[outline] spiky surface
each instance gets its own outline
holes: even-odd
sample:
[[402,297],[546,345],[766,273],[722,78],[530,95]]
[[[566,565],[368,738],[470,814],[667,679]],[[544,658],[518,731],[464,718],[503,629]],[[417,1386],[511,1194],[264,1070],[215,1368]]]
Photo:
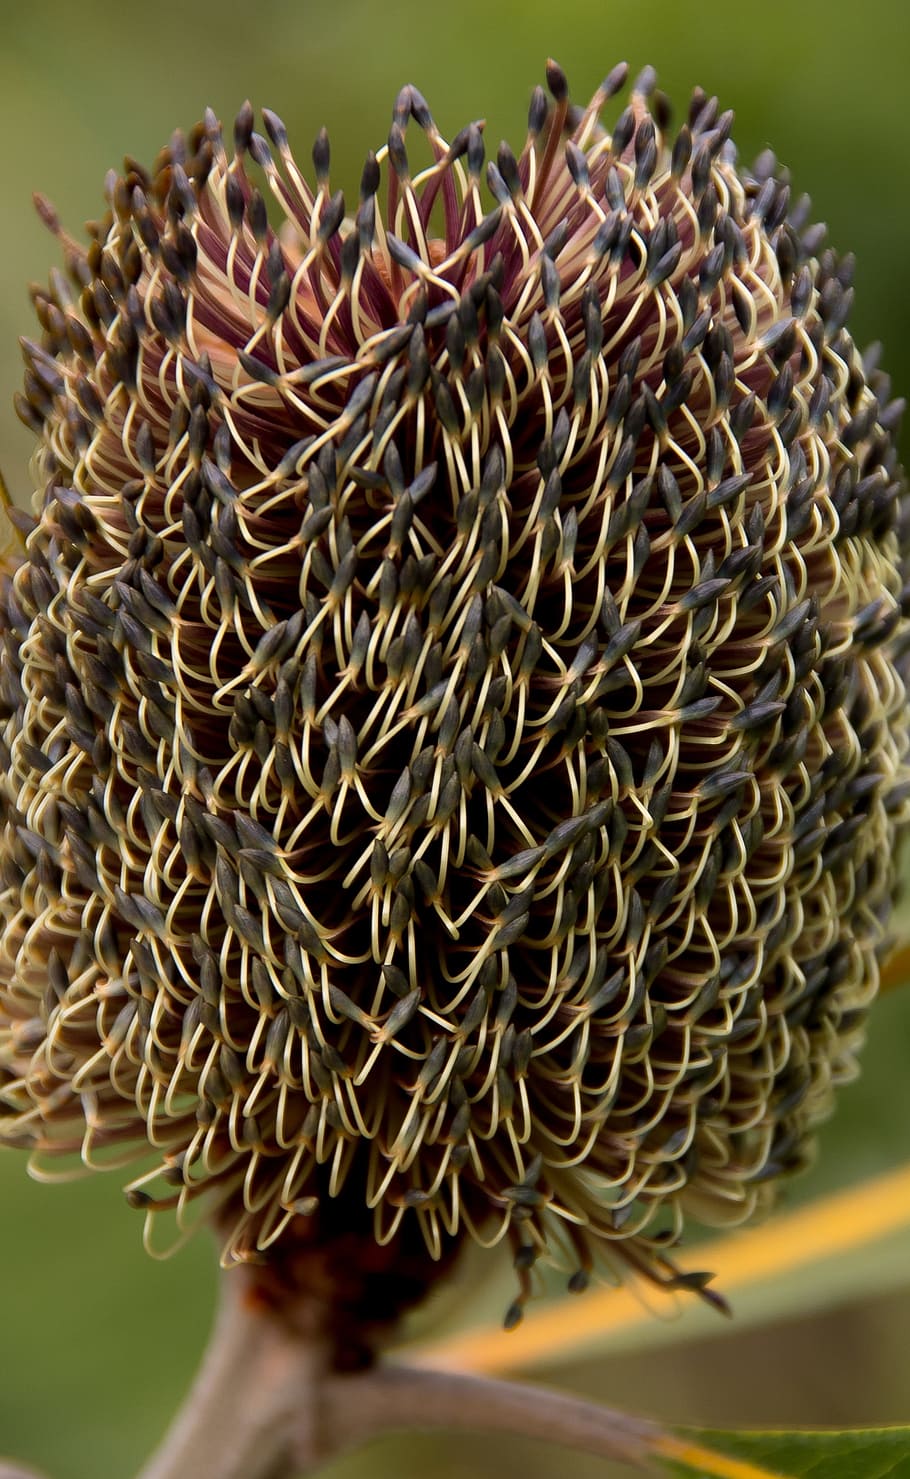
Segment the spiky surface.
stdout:
[[[700,93],[672,144],[648,72],[609,134],[598,117],[623,68],[579,111],[551,66],[552,103],[537,89],[520,158],[502,145],[482,196],[482,133],[471,126],[447,146],[414,88],[400,93],[387,149],[367,162],[355,221],[330,189],[328,141],[316,140],[314,184],[297,169],[279,119],[264,114],[272,150],[243,110],[229,152],[213,117],[165,152],[151,178],[130,161],[87,253],[62,236],[69,272],[36,298],[44,343],[29,346],[24,416],[41,436],[34,527],[3,593],[3,797],[0,1088],[3,1139],[32,1146],[39,1171],[77,1153],[90,1166],[155,1154],[131,1195],[154,1212],[208,1193],[229,1260],[271,1256],[315,1238],[337,1195],[365,1237],[394,1242],[407,1218],[435,1257],[462,1237],[512,1240],[519,1269],[560,1246],[579,1282],[605,1248],[665,1282],[684,1219],[741,1220],[806,1153],[835,1083],[851,1072],[891,905],[894,844],[906,797],[906,497],[884,377],[864,368],[846,328],[850,268],[821,246],[770,157],[740,173],[724,115]],[[404,135],[423,129],[434,163],[411,179]],[[286,218],[274,233],[257,177]]]

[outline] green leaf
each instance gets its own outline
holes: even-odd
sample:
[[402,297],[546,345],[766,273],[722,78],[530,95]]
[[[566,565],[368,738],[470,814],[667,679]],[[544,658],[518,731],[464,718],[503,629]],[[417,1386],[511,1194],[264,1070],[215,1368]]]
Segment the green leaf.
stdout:
[[679,1450],[665,1453],[669,1468],[687,1475],[698,1473],[729,1479],[748,1479],[749,1469],[741,1470],[741,1463],[752,1467],[753,1472],[780,1475],[790,1479],[876,1479],[910,1479],[910,1427],[839,1431],[755,1432],[728,1432],[684,1429],[678,1431]]

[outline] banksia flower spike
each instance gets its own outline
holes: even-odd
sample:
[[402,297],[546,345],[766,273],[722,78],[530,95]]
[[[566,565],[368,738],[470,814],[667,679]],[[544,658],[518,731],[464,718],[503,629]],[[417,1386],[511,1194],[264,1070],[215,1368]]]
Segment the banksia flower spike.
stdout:
[[[731,117],[699,91],[673,139],[649,70],[609,132],[600,110],[626,79],[618,67],[584,110],[570,104],[565,76],[551,63],[518,157],[504,144],[486,165],[480,124],[446,142],[414,87],[399,93],[387,146],[367,158],[353,217],[331,183],[329,139],[319,134],[310,171],[298,167],[279,118],[243,108],[227,141],[213,116],[165,150],[150,174],[129,160],[84,251],[42,204],[68,269],[35,297],[42,342],[28,342],[22,415],[38,436],[34,517],[17,515],[26,553],[3,580],[0,1015],[0,1138],[31,1149],[35,1173],[137,1162],[130,1199],[185,1224],[197,1202],[218,1227],[224,1259],[280,1266],[344,1248],[348,1278],[384,1280],[392,1315],[465,1240],[510,1243],[524,1299],[537,1255],[559,1256],[578,1290],[597,1261],[703,1291],[706,1275],[680,1272],[673,1253],[689,1217],[716,1224],[746,1219],[807,1156],[836,1084],[850,1075],[885,942],[907,778],[907,500],[887,382],[847,333],[851,262],[828,251],[771,155],[743,171],[730,142]],[[433,161],[415,174],[407,150],[419,130]]]

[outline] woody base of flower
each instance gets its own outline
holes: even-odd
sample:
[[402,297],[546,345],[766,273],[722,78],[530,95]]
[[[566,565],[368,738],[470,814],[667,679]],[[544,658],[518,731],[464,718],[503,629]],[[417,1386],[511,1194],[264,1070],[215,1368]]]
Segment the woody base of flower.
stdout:
[[453,1264],[461,1247],[453,1240],[445,1246],[440,1260],[431,1259],[418,1229],[406,1223],[396,1239],[386,1245],[377,1244],[368,1226],[358,1227],[357,1209],[347,1206],[349,1198],[327,1199],[314,1216],[301,1216],[295,1234],[263,1261],[228,1270],[228,1280],[236,1274],[245,1279],[248,1300],[284,1327],[290,1338],[325,1345],[327,1367],[337,1372],[352,1372],[369,1368],[404,1314],[422,1302]]

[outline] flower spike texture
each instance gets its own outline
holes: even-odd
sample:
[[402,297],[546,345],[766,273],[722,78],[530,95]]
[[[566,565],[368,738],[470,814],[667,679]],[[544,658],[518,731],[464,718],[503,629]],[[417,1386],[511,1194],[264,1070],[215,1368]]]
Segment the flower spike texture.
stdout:
[[[227,140],[213,115],[165,150],[149,174],[129,159],[84,250],[39,201],[66,261],[34,301],[43,336],[27,343],[21,414],[38,436],[33,514],[14,514],[25,552],[3,574],[0,694],[0,1139],[30,1149],[36,1174],[134,1163],[133,1203],[191,1225],[196,1204],[218,1225],[225,1261],[267,1261],[330,1236],[333,1204],[370,1249],[416,1234],[430,1261],[467,1241],[510,1242],[524,1299],[538,1254],[561,1258],[576,1289],[601,1260],[679,1287],[704,1288],[673,1256],[688,1220],[736,1223],[767,1203],[782,1176],[805,1162],[835,1085],[851,1075],[887,938],[898,837],[907,812],[908,505],[887,378],[849,337],[851,260],[828,251],[773,156],[741,169],[730,139],[732,116],[698,90],[675,136],[649,68],[609,129],[601,110],[626,83],[620,66],[583,110],[552,63],[518,156],[505,143],[488,163],[480,124],[446,142],[416,88],[399,93],[387,145],[367,158],[353,215],[331,183],[329,139],[321,132],[303,170],[276,115],[243,108]],[[416,133],[430,165],[411,170]]]

